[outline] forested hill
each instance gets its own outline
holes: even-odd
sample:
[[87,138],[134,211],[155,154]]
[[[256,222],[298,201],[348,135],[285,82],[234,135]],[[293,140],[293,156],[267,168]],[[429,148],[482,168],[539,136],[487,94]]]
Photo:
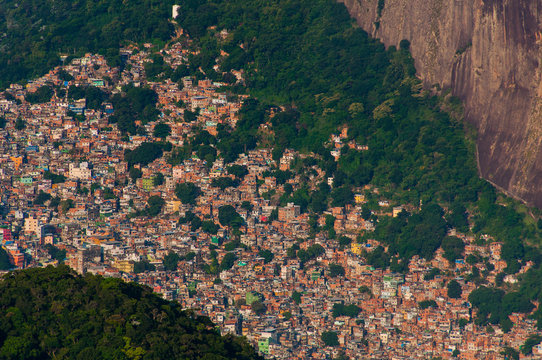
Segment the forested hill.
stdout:
[[148,41],[164,41],[170,38],[174,30],[170,22],[172,0],[132,0],[128,1],[114,0],[0,0],[0,89],[7,87],[10,83],[32,78],[48,71],[61,63],[60,55],[80,55],[86,52],[95,52],[106,55],[111,66],[119,63],[119,45],[125,41],[143,42]]
[[17,360],[34,359],[134,359],[261,359],[244,339],[231,336],[221,337],[213,324],[208,318],[195,315],[189,311],[182,311],[177,304],[163,300],[146,287],[116,279],[88,275],[81,277],[75,274],[66,265],[56,268],[32,269],[8,273],[0,282],[0,358]]

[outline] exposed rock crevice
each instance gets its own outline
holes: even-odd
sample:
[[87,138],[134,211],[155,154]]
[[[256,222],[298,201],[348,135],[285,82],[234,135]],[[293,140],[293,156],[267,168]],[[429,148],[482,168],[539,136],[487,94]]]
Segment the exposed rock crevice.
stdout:
[[419,76],[427,88],[437,84],[443,89],[448,88],[464,101],[466,120],[475,125],[478,131],[479,166],[481,175],[513,195],[532,205],[542,208],[542,73],[539,62],[542,56],[542,0],[385,0],[384,7],[378,16],[378,0],[338,0],[344,3],[363,29],[384,42],[386,46],[397,45],[403,38],[411,41],[411,49]]

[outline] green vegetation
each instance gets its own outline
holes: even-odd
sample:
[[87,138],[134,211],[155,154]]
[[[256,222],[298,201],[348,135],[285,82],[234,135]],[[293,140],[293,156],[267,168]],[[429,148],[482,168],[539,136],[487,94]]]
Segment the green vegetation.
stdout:
[[41,189],[39,193],[35,198],[33,203],[36,205],[42,205],[47,201],[51,199],[51,195],[47,193],[46,193],[42,190]]
[[230,205],[224,205],[219,208],[219,216],[218,214],[219,221],[222,226],[230,226],[236,228],[242,225],[244,221],[242,217],[238,214],[234,207]]
[[294,291],[292,294],[292,298],[296,304],[300,304],[301,302],[301,298],[302,294],[300,292]]
[[150,288],[111,278],[106,279],[91,275],[80,277],[63,265],[57,268],[33,269],[9,273],[0,283],[0,358],[5,359],[43,359],[47,358],[66,359],[173,359],[177,358],[250,359],[260,359],[245,340],[231,336],[221,337],[209,319],[181,309],[176,303],[168,302],[153,294]]
[[61,250],[53,245],[52,244],[49,244],[45,245],[45,248],[51,256],[54,259],[60,262],[64,261],[66,258],[66,250]]
[[447,288],[447,295],[451,298],[461,298],[462,290],[461,286],[456,280],[452,280],[448,283]]
[[333,312],[332,310],[333,317],[346,316],[353,318],[357,317],[361,311],[361,308],[360,308],[354,304],[346,305],[342,304],[334,304],[333,307]]
[[159,215],[165,203],[165,200],[161,197],[157,195],[155,195],[148,198],[147,202],[147,206],[145,209],[145,214],[150,217],[153,217]]
[[259,256],[264,258],[264,263],[266,264],[270,263],[273,259],[274,258],[274,254],[269,250],[265,249],[266,250],[260,250],[258,253]]
[[228,270],[232,268],[235,263],[236,259],[237,261],[237,256],[233,253],[227,253],[223,258],[220,264],[220,269],[223,270]]
[[25,100],[32,104],[43,103],[50,101],[51,98],[53,94],[53,89],[49,86],[42,86],[32,93],[28,93],[25,98]]
[[164,175],[160,172],[158,172],[154,174],[153,181],[154,186],[159,186],[163,184],[164,184],[165,179]]
[[0,246],[0,270],[8,270],[12,268],[12,266],[9,260],[9,257],[7,253],[2,246],[1,248]]
[[262,302],[257,300],[258,301],[254,301],[251,305],[251,308],[254,313],[258,315],[263,315],[266,311],[267,310],[266,306]]
[[505,356],[505,359],[519,360],[519,352],[513,348],[506,346],[508,347],[505,347],[501,353],[501,354]]
[[[534,308],[532,302],[522,293],[524,289],[517,291],[506,293],[503,290],[481,286],[469,294],[468,300],[477,310],[476,324],[481,325],[496,324],[500,324],[504,331],[509,331],[513,325],[509,318],[513,312],[529,314]],[[539,311],[536,315],[540,325]],[[522,285],[526,286],[527,281]]]
[[162,156],[163,152],[162,146],[157,143],[151,143],[145,142],[140,145],[133,150],[126,149],[124,153],[125,160],[131,168],[135,164],[140,164],[143,166],[145,166]]
[[[219,60],[220,70],[242,69],[246,71],[246,89],[254,98],[246,101],[240,112],[237,127],[219,141],[217,147],[226,161],[233,161],[240,153],[255,147],[259,140],[258,126],[266,122],[273,132],[271,143],[275,160],[279,158],[286,147],[306,152],[312,151],[317,157],[316,164],[335,180],[332,190],[323,183],[316,189],[300,189],[291,199],[305,210],[320,212],[326,209],[329,201],[334,206],[341,206],[351,202],[353,188],[371,183],[389,191],[397,202],[415,204],[426,203],[427,211],[397,220],[380,221],[377,231],[392,250],[373,257],[373,263],[386,267],[395,257],[398,269],[405,269],[411,256],[419,255],[429,259],[442,243],[449,225],[461,231],[468,231],[471,224],[476,234],[488,234],[505,243],[505,259],[510,265],[510,271],[518,270],[518,260],[524,259],[526,239],[540,236],[533,224],[525,224],[513,206],[499,205],[494,188],[478,178],[471,139],[467,139],[460,119],[453,118],[442,109],[457,109],[457,101],[438,98],[420,91],[407,41],[402,41],[399,49],[392,47],[387,50],[361,30],[353,27],[344,6],[327,0],[296,0],[267,2],[264,9],[259,1],[209,1],[183,3],[179,23],[194,39],[201,52],[190,59],[189,72],[200,67],[208,74],[216,74],[212,68],[221,49],[230,54]],[[342,125],[349,128],[347,141],[368,146],[368,151],[356,150],[344,145],[337,163],[331,156],[324,144]],[[454,243],[446,254],[450,259],[462,251]],[[231,34],[226,40],[218,40],[216,33],[226,28]],[[271,118],[268,109],[276,105],[286,106]],[[276,172],[278,183],[283,184],[283,174]],[[467,220],[467,207],[472,216],[472,224]],[[445,206],[448,210],[439,210],[437,206]],[[214,29],[206,30],[209,25],[216,25]],[[243,90],[233,86],[232,91]]]
[[85,98],[87,108],[96,110],[100,109],[103,102],[108,98],[108,94],[96,87],[92,86],[70,86],[68,89],[68,98],[73,100],[77,100]]
[[26,123],[23,119],[19,118],[17,118],[17,119],[14,126],[16,130],[22,130],[26,128]]
[[533,354],[532,353],[532,348],[542,342],[542,336],[534,334],[530,335],[521,348],[521,352],[525,355]]
[[153,136],[155,137],[164,139],[171,134],[171,127],[168,125],[164,123],[158,123],[154,128],[153,132]]
[[237,187],[239,184],[239,182],[229,177],[220,177],[216,178],[213,178],[211,182],[211,186],[219,188],[223,191],[227,188],[230,187]]
[[297,250],[297,256],[303,263],[316,258],[321,255],[325,252],[325,249],[319,244],[315,244],[310,246],[305,250],[301,249]]
[[141,260],[143,261],[135,262],[134,265],[134,273],[136,274],[141,273],[147,271],[154,271],[156,270],[155,266],[151,264],[146,260]]
[[114,114],[109,117],[109,123],[116,123],[118,128],[122,133],[134,135],[137,133],[138,129],[135,124],[135,120],[141,120],[144,125],[151,121],[157,120],[159,113],[155,106],[158,99],[156,92],[147,88],[136,87],[129,85],[123,88],[124,95],[116,94],[110,99],[115,109]]
[[45,171],[43,175],[44,179],[51,180],[52,182],[52,184],[63,183],[66,179],[64,175],[58,174],[53,173],[47,170],[48,171]]
[[219,228],[220,227],[211,220],[203,220],[201,226],[201,230],[210,234],[214,234],[213,235],[217,234]]
[[139,168],[132,167],[129,171],[129,175],[133,182],[135,183],[137,179],[141,178],[143,173],[142,172]]
[[230,165],[232,166],[228,166],[227,169],[228,173],[233,175],[240,179],[242,179],[248,174],[248,170],[246,166],[240,165]]
[[3,0],[0,16],[0,34],[9,34],[1,40],[4,49],[0,55],[0,89],[8,86],[12,83],[31,78],[45,73],[61,62],[59,57],[62,53],[81,56],[88,52],[104,54],[111,66],[120,66],[119,45],[125,41],[144,42],[166,42],[173,33],[173,27],[168,21],[174,1],[155,2],[150,0],[139,0],[131,1],[129,6],[119,0],[100,2],[89,0],[79,0],[75,2],[66,0],[57,1],[25,0],[21,1]]
[[[151,77],[169,76],[177,81],[184,75],[202,76],[200,69],[213,80],[224,80],[232,93],[246,91],[254,97],[246,101],[240,112],[236,128],[220,127],[216,138],[202,131],[187,145],[173,149],[168,157],[169,164],[178,164],[195,153],[210,166],[219,152],[226,162],[233,162],[238,155],[263,143],[259,126],[266,123],[273,134],[265,141],[273,147],[273,158],[278,160],[286,147],[312,154],[312,161],[335,181],[331,188],[325,183],[288,190],[280,204],[293,200],[304,211],[320,213],[330,206],[343,206],[352,202],[354,191],[366,184],[374,184],[400,204],[423,205],[418,214],[403,213],[397,218],[380,217],[374,236],[384,244],[364,256],[375,267],[390,267],[395,271],[406,271],[409,260],[416,254],[430,260],[441,245],[450,263],[463,255],[464,243],[446,235],[450,228],[476,235],[488,234],[503,242],[502,258],[507,262],[506,274],[514,274],[530,260],[535,265],[521,277],[517,291],[505,295],[501,290],[482,287],[474,292],[474,305],[480,312],[479,323],[499,323],[506,329],[510,327],[506,317],[508,301],[525,311],[536,301],[542,300],[542,293],[537,285],[542,281],[542,255],[537,247],[541,239],[540,228],[516,211],[518,205],[497,194],[492,186],[478,178],[471,138],[465,139],[465,130],[460,120],[447,114],[443,109],[459,110],[457,100],[446,96],[436,97],[421,91],[407,41],[388,49],[354,26],[344,6],[328,0],[201,0],[182,2],[178,23],[189,33],[200,53],[189,57],[190,65],[170,72],[159,56],[153,56],[153,63],[144,67]],[[6,0],[0,16],[0,34],[9,34],[1,41],[6,50],[0,56],[0,86],[44,72],[58,63],[58,54],[96,51],[106,55],[111,65],[119,65],[118,47],[124,40],[164,42],[173,32],[168,20],[171,2],[154,3],[149,0],[135,0],[127,7],[119,0],[102,3],[81,0],[75,3],[27,0],[17,2]],[[125,135],[145,132],[135,124],[158,120],[157,94],[149,89],[128,86],[111,99],[116,112],[109,118]],[[146,165],[163,154],[166,144],[143,144],[135,150],[125,152],[130,167],[136,164]],[[349,130],[337,162],[330,154],[331,146],[325,145],[331,134],[346,126]],[[176,189],[176,194],[185,204],[194,204],[201,191],[194,184],[191,188]],[[288,250],[303,262],[313,259],[324,250],[316,248]],[[237,228],[243,223],[234,208],[220,223]],[[231,70],[245,69],[245,88],[230,81]],[[47,86],[26,99],[35,102],[45,101],[53,93]],[[295,175],[290,172],[271,171],[280,186]],[[89,100],[85,91],[86,101],[98,107],[103,95],[94,92]],[[203,226],[201,219],[193,216],[189,221],[193,230]],[[199,113],[185,110],[184,121],[193,122]],[[481,281],[477,268],[473,266],[471,280]],[[25,120],[17,119],[15,129],[25,129]],[[368,146],[367,151],[349,147],[347,143]],[[542,308],[533,315],[542,327]],[[335,230],[326,223],[328,237],[335,238]],[[378,15],[384,10],[385,0],[378,0]],[[243,170],[227,170],[240,180]],[[228,29],[229,35],[224,40],[216,33]],[[370,209],[365,208],[363,218],[371,219]],[[501,284],[505,274],[499,274],[497,285]],[[270,108],[280,110],[271,118]],[[213,69],[218,58],[219,72]],[[484,295],[492,291],[493,299]]]
[[173,252],[169,252],[168,255],[164,256],[163,261],[164,269],[170,271],[176,271],[177,269],[178,262],[181,260],[181,256]]
[[321,339],[323,342],[325,346],[329,346],[332,347],[337,346],[339,345],[338,336],[336,332],[332,331],[326,331],[321,334]]
[[196,185],[190,182],[186,182],[177,184],[175,190],[175,194],[180,201],[184,204],[195,204],[198,197],[201,193],[200,188]]
[[330,265],[329,263],[329,276],[332,277],[343,277],[345,274],[345,270],[343,266],[336,264],[331,263]]
[[424,300],[418,303],[418,304],[420,308],[421,309],[423,310],[428,308],[431,307],[436,308],[438,307],[437,303],[433,300]]

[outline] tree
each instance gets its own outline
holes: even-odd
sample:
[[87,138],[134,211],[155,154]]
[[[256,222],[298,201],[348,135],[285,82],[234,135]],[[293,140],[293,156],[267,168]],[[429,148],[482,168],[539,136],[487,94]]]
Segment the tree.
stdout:
[[333,317],[348,316],[352,318],[354,318],[358,316],[361,311],[361,309],[357,306],[355,304],[345,305],[341,303],[333,304],[333,308],[332,313]]
[[341,277],[345,275],[345,270],[343,266],[336,264],[331,263],[330,265],[329,263],[329,276],[332,277]]
[[256,300],[257,301],[252,302],[251,307],[252,311],[257,315],[263,315],[266,311],[267,309],[265,305],[260,301]]
[[212,220],[203,220],[201,224],[201,230],[210,234],[214,234],[213,235],[217,234],[218,230],[219,230],[219,226],[215,224]]
[[189,182],[185,182],[183,183],[177,184],[175,190],[175,194],[180,201],[184,204],[190,204],[195,205],[197,198],[201,195],[201,191],[199,187],[193,183]]
[[124,155],[125,160],[130,167],[136,164],[141,164],[142,166],[146,166],[155,160],[161,157],[163,153],[163,149],[161,145],[157,143],[153,143],[145,142],[138,146],[133,151],[125,150]]
[[229,205],[224,205],[219,208],[219,213],[218,217],[221,225],[224,226],[239,227],[243,223],[243,219],[237,212],[233,206]]
[[521,352],[525,355],[528,355],[532,353],[532,348],[542,342],[542,336],[535,334],[531,334],[526,340],[521,348]]
[[9,257],[5,250],[1,247],[0,248],[0,270],[8,270],[12,268],[12,266],[10,262]]
[[246,201],[246,200],[241,203],[241,208],[242,208],[249,212],[252,211],[253,207],[253,206],[250,201]]
[[233,253],[227,253],[223,258],[220,264],[220,269],[223,270],[228,270],[233,267],[234,264],[237,259],[237,256]]
[[17,119],[15,123],[15,129],[21,131],[19,130],[23,130],[26,126],[26,122],[20,118],[17,118]]
[[301,305],[301,296],[302,294],[300,292],[294,291],[291,296],[295,303],[299,305],[300,303]]
[[142,172],[139,168],[132,167],[129,171],[129,175],[133,182],[135,183],[138,178],[141,178],[143,173]]
[[211,182],[211,186],[220,188],[223,192],[226,188],[231,187],[237,187],[239,183],[235,180],[234,180],[229,177],[220,177],[218,178],[213,178]]
[[248,174],[248,170],[246,166],[242,165],[230,165],[232,166],[228,166],[227,169],[228,173],[233,175],[240,179],[242,179]]
[[460,351],[456,348],[452,353],[452,357],[458,357],[460,355]]
[[43,175],[44,179],[51,180],[52,184],[62,183],[64,182],[66,178],[64,175],[52,173],[52,172],[48,170],[43,173]]
[[68,210],[69,210],[74,207],[74,203],[72,199],[68,199],[60,201],[60,204],[59,204],[61,212],[64,214],[66,214]]
[[[214,325],[208,318],[182,309],[173,302],[167,301],[152,292],[151,288],[118,279],[91,275],[79,276],[64,264],[57,267],[33,268],[11,273],[0,281],[0,293],[2,297],[0,304],[0,321],[2,332],[2,339],[0,343],[0,359],[49,359],[53,353],[65,353],[71,359],[141,359],[148,356],[153,359],[187,358],[202,359],[233,359],[262,360],[244,339],[232,336],[222,337],[214,329]],[[68,341],[71,335],[78,334],[76,342]],[[55,328],[57,332],[52,333],[43,330]],[[36,319],[40,321],[41,326],[36,326]],[[141,270],[138,262],[135,270]],[[148,263],[142,267],[149,267]]]
[[27,93],[25,97],[26,101],[27,101],[32,104],[43,103],[50,101],[50,100],[54,93],[53,89],[49,86],[45,85],[39,88],[33,93]]
[[154,186],[159,186],[163,184],[165,179],[164,175],[160,172],[158,172],[154,174],[153,182]]
[[509,347],[505,347],[501,352],[501,354],[505,356],[505,359],[518,360],[519,360],[519,352],[513,348]]
[[36,205],[41,205],[45,203],[47,201],[51,199],[51,195],[47,193],[43,192],[43,190],[40,190],[39,194],[35,198],[33,203]]
[[269,250],[265,249],[266,250],[260,250],[258,254],[259,256],[264,258],[264,263],[266,264],[270,263],[273,259],[274,258],[274,254]]
[[167,124],[160,122],[154,127],[153,134],[154,137],[163,139],[164,141],[171,133],[171,127]]
[[321,339],[323,342],[325,346],[334,347],[339,345],[338,336],[336,332],[332,331],[326,331],[321,334]]
[[175,253],[170,251],[168,255],[164,256],[163,261],[164,269],[169,271],[173,271],[177,270],[177,268],[178,262],[182,259],[179,255]]
[[156,216],[161,212],[162,208],[165,203],[165,200],[161,197],[157,195],[153,195],[147,200],[148,206],[146,210],[148,216],[152,217]]
[[455,299],[461,298],[462,290],[461,286],[456,280],[452,280],[448,283],[447,288],[447,293],[450,298],[457,298]]
[[61,250],[53,245],[48,243],[45,247],[51,257],[56,260],[60,262],[64,261],[66,258],[66,250]]
[[433,300],[423,300],[418,303],[419,307],[423,310],[428,308],[431,307],[436,308],[438,307],[437,303]]
[[147,261],[145,260],[141,260],[143,261],[135,262],[134,265],[134,273],[137,274],[147,271],[154,271],[156,270],[155,266],[151,264]]
[[461,239],[457,237],[453,236],[448,236],[443,239],[441,247],[444,251],[444,257],[453,265],[456,259],[462,258],[463,253],[465,245]]
[[184,117],[184,121],[189,123],[194,121],[197,120],[197,113],[193,112],[189,110],[185,109],[183,117]]

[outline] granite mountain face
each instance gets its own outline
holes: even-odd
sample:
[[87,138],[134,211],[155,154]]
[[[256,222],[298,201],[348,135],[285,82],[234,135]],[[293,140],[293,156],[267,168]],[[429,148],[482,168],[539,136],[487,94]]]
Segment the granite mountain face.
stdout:
[[531,205],[542,207],[542,72],[540,67],[542,36],[542,0],[339,0],[344,3],[363,29],[384,42],[386,46],[397,45],[403,39],[409,40],[418,73],[427,88],[449,89],[464,102],[466,120],[475,126],[478,132],[477,144],[479,169],[482,176],[515,197],[519,198]]

